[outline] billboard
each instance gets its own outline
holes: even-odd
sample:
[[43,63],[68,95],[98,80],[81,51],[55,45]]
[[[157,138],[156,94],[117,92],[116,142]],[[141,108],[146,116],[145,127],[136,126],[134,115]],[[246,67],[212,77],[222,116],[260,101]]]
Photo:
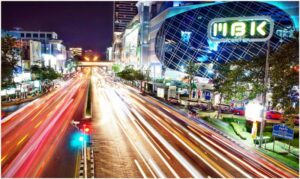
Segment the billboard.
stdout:
[[208,36],[211,41],[218,42],[238,41],[259,42],[263,42],[269,40],[273,34],[274,24],[273,20],[267,16],[252,16],[250,17],[240,17],[220,18],[216,18],[211,20],[208,25]]
[[30,50],[29,48],[30,52],[30,63],[32,64],[36,63],[40,63],[42,58],[41,49],[41,42],[30,40]]
[[138,63],[138,58],[137,54],[138,48],[138,40],[139,28],[134,28],[136,29],[129,29],[125,31],[124,40],[123,42],[124,46],[122,54],[122,60],[129,63],[136,64]]

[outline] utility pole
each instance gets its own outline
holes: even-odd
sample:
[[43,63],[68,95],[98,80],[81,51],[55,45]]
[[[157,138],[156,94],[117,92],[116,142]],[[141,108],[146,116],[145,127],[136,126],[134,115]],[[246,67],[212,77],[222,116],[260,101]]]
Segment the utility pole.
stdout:
[[268,89],[269,69],[269,58],[270,44],[270,40],[268,40],[267,43],[266,60],[265,69],[264,86],[264,90],[262,98],[263,107],[262,114],[261,112],[262,119],[260,127],[260,133],[259,148],[261,148],[262,144],[263,135],[263,131],[265,122],[265,116],[267,109],[267,95]]

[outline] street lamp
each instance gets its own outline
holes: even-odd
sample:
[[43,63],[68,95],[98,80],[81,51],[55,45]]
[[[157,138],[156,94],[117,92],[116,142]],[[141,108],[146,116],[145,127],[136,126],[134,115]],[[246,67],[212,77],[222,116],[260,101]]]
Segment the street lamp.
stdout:
[[93,61],[97,61],[99,57],[98,56],[94,56]]
[[91,60],[87,57],[85,57],[83,58],[87,61],[89,61]]

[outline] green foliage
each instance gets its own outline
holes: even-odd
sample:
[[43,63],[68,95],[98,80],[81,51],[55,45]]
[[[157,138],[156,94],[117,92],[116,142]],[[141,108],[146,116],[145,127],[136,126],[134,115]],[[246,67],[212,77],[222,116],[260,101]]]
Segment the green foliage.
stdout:
[[293,69],[292,67],[299,66],[299,43],[298,32],[295,39],[288,43],[281,46],[281,48],[271,55],[270,60],[270,67],[271,65],[270,72],[271,86],[273,94],[272,96],[273,106],[274,108],[277,104],[281,104],[286,114],[299,114],[299,105],[294,108],[292,106],[292,100],[289,96],[292,92],[293,86],[299,86],[299,71]]
[[240,125],[234,122],[230,122],[230,124],[234,130],[235,132],[241,139],[246,140],[247,139],[247,135],[246,137],[244,130],[245,132],[245,128],[240,126]]
[[146,79],[146,75],[140,70],[135,70],[134,73],[134,79],[137,80],[142,81]]
[[35,75],[35,78],[43,81],[44,80],[49,80],[51,81],[56,79],[62,77],[62,75],[54,70],[53,68],[49,67],[40,67],[37,65],[33,65],[31,68],[31,72],[34,77]]
[[196,64],[191,60],[190,59],[185,67],[185,73],[189,74],[184,78],[187,78],[188,79],[189,87],[189,97],[191,100],[192,93],[191,95],[192,90],[192,86],[193,88],[192,84],[195,76],[198,72],[198,70],[200,66],[200,64]]
[[227,123],[234,122],[241,124],[245,124],[246,122],[246,120],[245,119],[237,118],[233,118],[223,117],[223,119],[221,119],[225,122],[229,122]]
[[119,73],[121,71],[121,67],[120,64],[113,64],[112,69],[113,72],[115,73]]
[[13,70],[17,67],[18,57],[20,54],[19,50],[18,49],[14,47],[16,42],[16,40],[10,36],[6,36],[1,38],[1,86],[4,87],[10,86],[13,85]]
[[124,68],[125,69],[117,73],[117,76],[123,79],[128,81],[132,81],[135,80],[134,75],[135,75],[135,71],[132,66],[127,66]]
[[140,81],[140,88],[142,91],[142,81],[146,80],[147,78],[146,74],[145,74],[140,70],[136,70],[131,66],[126,66],[123,71],[117,73],[117,76],[123,79],[128,81],[132,81],[132,83],[135,79],[136,80]]
[[264,73],[265,57],[255,57],[251,61],[241,60],[224,65],[219,67],[218,72],[218,76],[213,80],[215,91],[225,96],[225,98],[230,99],[238,100],[240,101],[246,99],[254,99],[257,95],[262,93],[264,89],[263,82],[264,77]]
[[[266,56],[256,57],[250,60],[251,61],[241,60],[222,65],[218,68],[218,76],[213,80],[215,91],[219,93],[227,99],[234,100],[254,99],[257,95],[261,94],[265,91],[264,84],[265,68]],[[293,86],[299,86],[299,72],[293,68],[299,66],[299,47],[298,34],[296,34],[296,38],[290,42],[281,46],[277,51],[270,53],[271,55],[269,61],[270,66],[269,70],[270,84],[270,89],[273,93],[272,97],[273,107],[280,103],[286,114],[299,114],[299,106],[292,108],[292,100],[290,95],[293,91]]]

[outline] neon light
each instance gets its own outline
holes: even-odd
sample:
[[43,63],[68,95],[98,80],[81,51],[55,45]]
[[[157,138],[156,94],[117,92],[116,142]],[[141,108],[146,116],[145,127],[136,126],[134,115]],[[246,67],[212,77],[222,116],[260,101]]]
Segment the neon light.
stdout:
[[246,24],[243,22],[236,22],[232,24],[231,31],[231,36],[242,36],[246,33],[246,29],[244,28],[246,28]]
[[227,34],[227,23],[223,23],[223,36],[226,36]]
[[216,42],[239,41],[251,41],[262,42],[270,39],[273,33],[274,23],[271,17],[265,16],[254,16],[250,17],[241,17],[223,18],[219,18],[213,19],[209,22],[208,31],[208,37],[211,41]]
[[214,29],[213,36],[217,36],[217,23],[214,24]]
[[255,35],[255,31],[256,23],[255,22],[251,22],[251,28],[250,35],[253,36]]
[[268,22],[264,21],[260,24],[259,24],[257,28],[257,32],[258,32],[262,35],[264,36],[266,33],[264,29],[264,28],[265,27],[267,23]]

